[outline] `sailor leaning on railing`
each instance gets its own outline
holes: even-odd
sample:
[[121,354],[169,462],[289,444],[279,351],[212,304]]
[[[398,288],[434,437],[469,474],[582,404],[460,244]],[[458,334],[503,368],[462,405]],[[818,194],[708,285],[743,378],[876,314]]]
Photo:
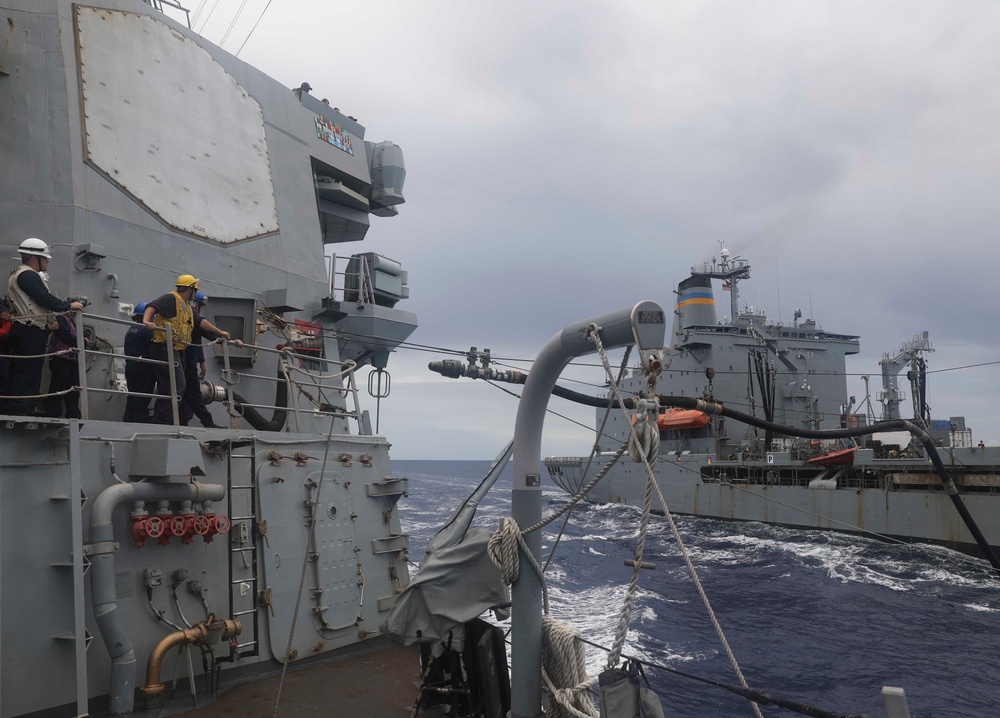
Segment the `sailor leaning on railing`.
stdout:
[[83,310],[84,304],[79,301],[68,301],[58,298],[49,291],[47,283],[47,270],[51,255],[47,244],[39,238],[27,238],[18,247],[22,265],[10,275],[7,294],[12,316],[12,325],[7,337],[8,353],[12,355],[8,375],[8,385],[3,393],[9,397],[0,401],[0,414],[29,415],[34,414],[33,397],[39,393],[49,332],[55,323],[55,313]]
[[[147,303],[142,321],[148,329],[155,330],[150,347],[150,358],[167,363],[166,326],[170,325],[173,341],[173,350],[182,354],[191,342],[195,326],[204,334],[214,334],[227,340],[231,339],[230,333],[220,329],[192,309],[190,304],[198,288],[198,279],[189,274],[182,274],[177,278],[175,290]],[[153,365],[157,386],[157,393],[165,398],[156,400],[153,423],[174,424],[170,385],[170,366],[166,363]],[[177,396],[185,395],[186,380],[183,360],[172,365]],[[238,347],[243,347],[242,341],[237,340],[233,343]]]

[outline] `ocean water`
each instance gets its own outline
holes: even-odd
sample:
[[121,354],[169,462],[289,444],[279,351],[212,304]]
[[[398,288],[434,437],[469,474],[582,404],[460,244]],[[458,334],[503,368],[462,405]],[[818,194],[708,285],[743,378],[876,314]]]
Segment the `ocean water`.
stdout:
[[[705,590],[748,684],[776,696],[804,702],[831,711],[885,716],[880,693],[882,685],[904,687],[912,717],[1000,717],[1000,580],[984,563],[941,547],[887,544],[859,537],[745,523],[674,517]],[[631,571],[622,561],[632,557],[641,513],[632,507],[577,505],[546,574],[552,614],[598,644],[610,647]],[[652,517],[644,558],[656,568],[643,571],[624,654],[726,684],[738,683],[682,559],[665,518]],[[399,503],[404,530],[410,534],[411,560],[418,561],[431,537],[490,468],[487,461],[396,461],[393,474],[409,478],[409,495]],[[753,716],[749,703],[723,690],[650,667],[647,676],[670,717]],[[512,475],[510,465],[478,512],[474,525],[494,529],[509,510]],[[543,516],[558,510],[567,497],[545,478],[543,485]],[[600,672],[606,656],[602,651],[587,647],[588,673]],[[542,544],[547,555],[561,524],[561,518],[548,527]],[[764,706],[764,716],[796,715],[778,707]]]

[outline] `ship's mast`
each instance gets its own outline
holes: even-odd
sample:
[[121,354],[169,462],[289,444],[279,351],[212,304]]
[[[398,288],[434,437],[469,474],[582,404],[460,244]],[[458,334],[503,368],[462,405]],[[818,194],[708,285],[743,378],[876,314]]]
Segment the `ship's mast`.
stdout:
[[737,257],[730,258],[730,251],[725,248],[721,248],[719,260],[713,258],[711,263],[706,263],[698,267],[692,267],[691,274],[705,276],[723,281],[725,289],[730,292],[731,306],[730,321],[734,323],[738,313],[739,281],[750,278],[750,261]]

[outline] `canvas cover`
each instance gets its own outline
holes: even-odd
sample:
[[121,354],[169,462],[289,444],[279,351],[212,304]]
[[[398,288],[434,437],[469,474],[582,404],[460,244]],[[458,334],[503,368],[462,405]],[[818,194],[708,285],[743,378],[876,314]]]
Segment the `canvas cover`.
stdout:
[[470,528],[459,543],[438,549],[426,556],[416,574],[397,599],[387,618],[383,631],[391,640],[402,645],[421,643],[452,641],[453,650],[461,650],[463,646],[454,644],[460,637],[456,630],[491,608],[509,602],[509,594],[500,573],[487,554],[487,545],[492,532],[479,528]]

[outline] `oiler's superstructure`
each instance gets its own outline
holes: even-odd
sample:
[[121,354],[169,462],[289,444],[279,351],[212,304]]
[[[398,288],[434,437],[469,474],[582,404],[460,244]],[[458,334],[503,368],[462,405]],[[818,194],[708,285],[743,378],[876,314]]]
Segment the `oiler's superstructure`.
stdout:
[[[81,339],[80,420],[0,415],[0,713],[7,717],[54,709],[73,716],[104,710],[123,715],[160,700],[162,659],[169,650],[191,651],[225,682],[371,647],[387,611],[408,579],[396,502],[407,490],[406,480],[392,476],[386,439],[372,433],[372,422],[358,402],[354,373],[367,364],[384,371],[389,352],[415,329],[416,317],[395,305],[409,294],[406,273],[397,262],[369,252],[330,262],[326,244],[365,238],[371,216],[396,215],[405,171],[399,146],[365,141],[365,128],[303,87],[291,91],[140,0],[104,0],[80,4],[62,0],[5,0],[0,9],[0,245],[11,257],[24,237],[43,237],[53,248],[50,285],[58,295],[89,298],[85,314],[75,317]],[[205,394],[220,429],[122,422],[125,394],[122,345],[135,305],[170,291],[178,274],[196,274],[209,300],[205,318],[244,342],[209,345]]]
[[[762,310],[739,305],[739,283],[750,277],[750,262],[722,250],[719,258],[695,267],[677,287],[673,327],[659,386],[663,396],[715,400],[772,425],[763,430],[736,419],[695,410],[663,409],[658,419],[659,451],[655,465],[656,476],[672,513],[712,518],[759,521],[815,529],[834,529],[910,541],[930,541],[975,551],[980,543],[958,511],[924,447],[907,432],[819,440],[801,432],[842,429],[862,429],[874,423],[871,399],[861,402],[868,410],[854,414],[855,400],[847,394],[846,357],[859,352],[858,336],[827,331],[796,310],[792,324],[770,321]],[[882,403],[884,421],[900,420],[903,395],[895,377],[906,367],[913,387],[913,421],[927,431],[942,454],[950,476],[990,546],[1000,547],[1000,447],[974,446],[963,416],[932,420],[925,399],[925,366],[920,353],[931,349],[926,331],[881,360],[883,391],[875,397]],[[606,421],[607,400],[598,403],[596,426],[604,427],[596,442],[598,456],[550,457],[544,461],[551,479],[570,494],[575,494],[609,462],[608,456],[630,432],[630,417],[613,410]],[[643,465],[622,461],[609,468],[606,478],[586,494],[590,502],[641,505],[647,477]],[[713,280],[730,300],[730,314],[717,316]],[[625,395],[635,394],[643,384],[638,372],[621,383]]]

